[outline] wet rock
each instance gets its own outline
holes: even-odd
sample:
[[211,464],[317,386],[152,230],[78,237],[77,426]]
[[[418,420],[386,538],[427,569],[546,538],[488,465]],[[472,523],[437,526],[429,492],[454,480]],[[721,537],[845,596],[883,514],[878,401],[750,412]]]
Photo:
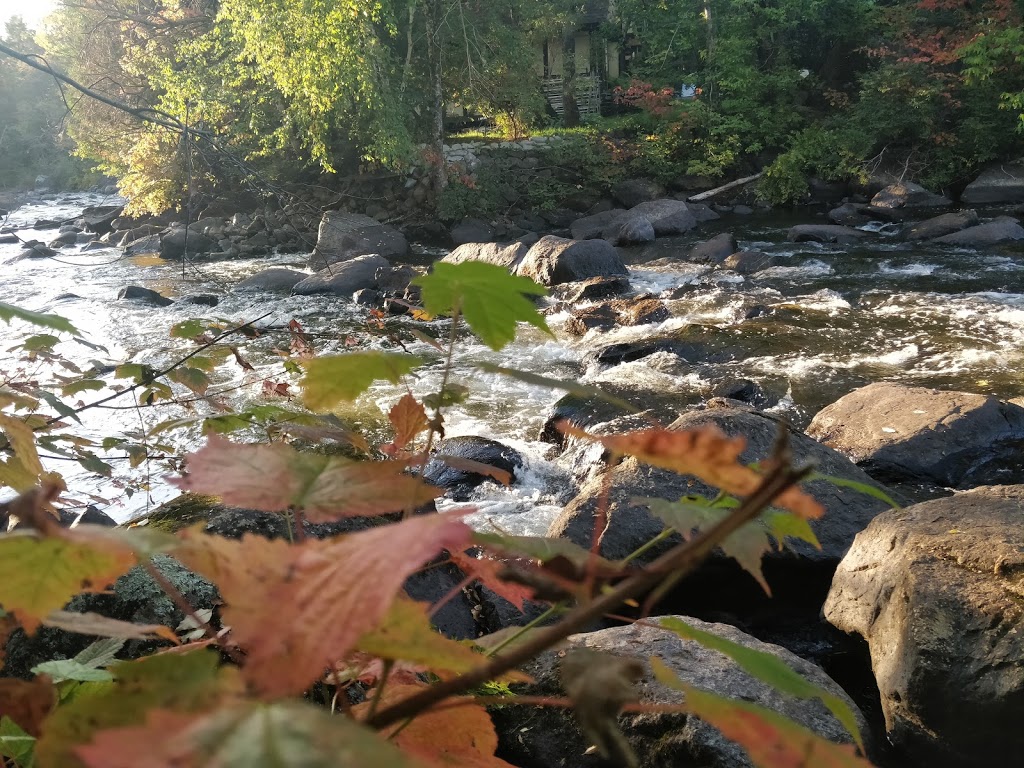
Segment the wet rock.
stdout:
[[456,246],[472,243],[488,243],[494,239],[494,229],[485,221],[475,218],[465,218],[451,230],[451,237]]
[[352,298],[355,304],[362,306],[375,307],[381,305],[382,297],[378,291],[371,289],[362,289],[354,293]]
[[[637,686],[641,702],[660,704],[680,704],[683,695],[657,682],[648,659],[659,658],[686,684],[729,698],[755,703],[790,718],[825,739],[839,743],[853,743],[850,736],[819,699],[795,699],[754,678],[728,657],[653,624],[658,618],[642,623],[571,636],[560,650],[546,652],[522,668],[536,682],[516,692],[559,698],[565,696],[560,683],[560,664],[569,649],[587,649],[636,660],[644,670]],[[705,768],[748,768],[753,765],[743,748],[723,737],[718,730],[694,717],[678,714],[650,714],[622,713],[617,720],[643,768],[673,768],[677,766],[701,766]],[[586,752],[590,742],[581,732],[571,711],[558,708],[506,707],[492,711],[499,737],[498,755],[518,765],[569,768],[594,768],[610,764]],[[695,628],[752,649],[769,654],[841,700],[855,712],[861,732],[866,734],[867,724],[847,695],[822,669],[777,646],[763,643],[731,626],[680,616],[682,620]]]
[[696,263],[705,263],[718,264],[730,255],[737,252],[738,246],[735,237],[730,233],[721,233],[712,238],[697,244],[687,254],[687,260]]
[[933,239],[931,242],[941,244],[973,247],[986,246],[1011,241],[1024,240],[1024,229],[1016,219],[1011,217],[1000,217],[992,221],[974,226]]
[[691,213],[699,224],[720,219],[722,217],[710,206],[703,203],[698,203],[688,202],[687,205]]
[[880,208],[908,208],[945,207],[951,205],[952,201],[941,195],[936,194],[913,182],[899,182],[885,187],[871,199],[871,205]]
[[606,228],[601,237],[614,245],[637,245],[652,242],[656,239],[655,230],[651,222],[645,217],[628,214]]
[[335,263],[348,261],[359,256],[374,254],[387,260],[402,260],[409,255],[409,245],[404,235],[393,226],[381,224],[370,217],[333,211],[324,214],[320,224],[316,246],[310,258],[310,266],[318,270]]
[[523,458],[516,450],[497,441],[475,436],[463,436],[442,440],[427,466],[423,476],[426,482],[446,490],[446,495],[458,501],[468,500],[471,490],[486,481],[493,481],[487,475],[450,465],[436,457],[445,456],[467,460],[494,467],[509,473],[515,483],[516,472],[524,466]]
[[593,277],[626,276],[628,272],[615,248],[604,240],[572,240],[550,235],[542,238],[531,247],[516,270],[516,274],[530,278],[543,285],[549,286],[561,283],[581,281]]
[[572,223],[570,230],[573,238],[579,240],[597,239],[602,237],[604,232],[621,220],[626,215],[627,211],[619,208],[603,211],[578,219]]
[[188,255],[206,254],[219,251],[219,246],[216,241],[202,234],[189,231],[186,235],[186,230],[181,227],[176,227],[159,235],[160,241],[159,253],[162,258],[169,259],[183,258],[187,250]]
[[1024,160],[1019,160],[1013,163],[1000,163],[986,169],[966,187],[961,195],[961,202],[972,205],[1015,203],[1024,202]]
[[660,300],[649,298],[612,301],[574,311],[566,326],[567,330],[571,333],[582,336],[588,331],[595,328],[606,330],[616,326],[632,326],[659,323],[671,317],[671,312]]
[[286,293],[291,291],[297,284],[311,276],[306,273],[295,270],[277,267],[263,270],[237,283],[232,290],[236,292],[248,292],[261,291]]
[[821,225],[806,224],[793,226],[788,233],[788,239],[793,242],[814,242],[848,244],[857,242],[866,237],[867,233],[850,227],[835,225]]
[[609,330],[614,328],[618,321],[618,315],[609,303],[605,303],[573,311],[570,318],[566,323],[566,331],[573,335],[582,336],[592,329]]
[[720,266],[724,269],[731,270],[743,275],[753,274],[762,270],[778,265],[779,261],[778,257],[759,251],[740,251],[729,256],[722,261]]
[[441,260],[446,263],[458,264],[467,261],[481,261],[514,270],[523,259],[530,247],[520,241],[507,244],[491,243],[468,243],[461,245]]
[[120,216],[124,210],[122,206],[91,206],[84,209],[81,217],[84,222],[86,230],[99,234],[104,234],[112,230],[112,222]]
[[174,303],[173,299],[168,298],[153,290],[139,286],[127,286],[119,291],[117,298],[120,300],[127,300],[136,301],[154,306],[167,306]]
[[890,741],[902,752],[903,764],[945,768],[967,768],[981,764],[1012,765],[1024,751],[1024,733],[1019,724],[1024,705],[1024,634],[1020,631],[1024,617],[1024,528],[1020,511],[1024,505],[1024,485],[983,488],[879,514],[859,536],[837,569],[824,610],[826,619],[844,631],[860,634],[868,643]]
[[747,205],[743,204],[740,204],[733,206],[732,213],[736,215],[747,216],[752,215],[754,212],[753,208]]
[[658,199],[664,197],[665,189],[653,180],[640,178],[642,179],[631,179],[620,182],[612,186],[611,191],[612,198],[625,208],[632,208],[638,204]]
[[553,289],[551,293],[570,303],[575,303],[613,297],[629,291],[630,287],[628,279],[621,277],[595,277],[576,283],[561,284]]
[[979,220],[977,212],[973,210],[964,210],[944,214],[909,226],[904,230],[904,238],[911,241],[920,240],[929,240],[957,232],[978,224]]
[[1024,469],[1020,462],[1020,452],[1024,444],[1024,408],[985,395],[937,390],[882,382],[860,388],[821,410],[810,423],[808,434],[846,455],[875,477],[884,480],[923,480],[945,487],[968,488],[979,485],[1024,482]]
[[78,232],[70,231],[59,235],[51,241],[48,245],[51,248],[60,248],[76,244],[78,237]]
[[[607,527],[600,541],[601,554],[612,559],[622,559],[662,531],[664,525],[645,508],[632,505],[635,497],[649,497],[674,500],[693,493],[712,498],[716,492],[695,479],[644,465],[628,457],[615,469],[615,483],[611,492]],[[802,542],[790,542],[783,551],[771,551],[765,555],[765,563],[774,561],[787,568],[809,568],[816,564],[835,564],[843,557],[857,533],[864,529],[875,515],[887,508],[885,503],[865,494],[818,480],[803,486],[825,507],[826,515],[810,523],[822,546],[820,550]],[[770,456],[780,424],[767,416],[747,409],[724,408],[689,412],[670,425],[669,430],[683,430],[711,424],[728,435],[746,437],[747,446],[740,459],[744,463],[762,461]],[[603,477],[597,477],[581,489],[579,494],[552,524],[547,535],[567,538],[588,547],[592,538],[594,514],[603,490]],[[880,488],[867,474],[842,455],[801,433],[791,433],[791,444],[796,465],[812,462],[822,474],[839,477]],[[645,554],[639,562],[648,562],[665,549],[656,549]],[[674,535],[665,546],[679,540]]]
[[343,262],[337,262],[311,276],[307,276],[293,287],[293,293],[298,295],[329,294],[340,296],[350,296],[357,291],[366,288],[376,288],[378,270],[391,268],[389,262],[380,255],[361,255]]
[[178,303],[183,304],[189,304],[193,305],[214,307],[218,305],[221,299],[218,296],[211,294],[191,294],[178,299]]
[[829,221],[836,225],[855,227],[869,222],[872,219],[863,210],[865,206],[853,203],[844,203],[844,204],[829,211],[828,216]]
[[[144,254],[161,253],[161,238],[159,234],[154,234],[131,241],[125,248],[125,254],[131,256]],[[105,245],[102,247],[110,247]]]
[[650,221],[657,237],[682,235],[697,227],[698,222],[688,204],[683,201],[671,199],[659,199],[637,204],[628,211],[630,217],[643,217]]
[[36,230],[43,231],[51,229],[58,229],[62,223],[58,221],[49,219],[39,219],[34,222],[32,228]]
[[12,234],[4,234],[0,236],[0,245],[15,244],[20,243],[19,239],[16,235]]
[[753,405],[761,405],[767,402],[767,397],[762,387],[757,383],[749,379],[739,378],[720,383],[712,391],[712,397],[724,398]]

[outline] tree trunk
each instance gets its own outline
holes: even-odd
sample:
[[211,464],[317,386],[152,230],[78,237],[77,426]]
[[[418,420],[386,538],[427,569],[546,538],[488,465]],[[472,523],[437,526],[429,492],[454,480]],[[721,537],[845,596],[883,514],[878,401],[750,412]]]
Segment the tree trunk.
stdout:
[[563,126],[568,127],[574,127],[580,125],[580,115],[576,97],[576,83],[575,30],[571,28],[565,32],[563,39],[563,54],[562,58],[563,68],[562,90],[563,112]]
[[445,135],[441,51],[441,47],[438,40],[439,24],[443,12],[442,0],[426,0],[424,13],[429,77],[432,97],[431,101],[432,111],[431,132],[429,144],[431,151],[431,177],[435,201],[447,185],[447,172],[443,148]]

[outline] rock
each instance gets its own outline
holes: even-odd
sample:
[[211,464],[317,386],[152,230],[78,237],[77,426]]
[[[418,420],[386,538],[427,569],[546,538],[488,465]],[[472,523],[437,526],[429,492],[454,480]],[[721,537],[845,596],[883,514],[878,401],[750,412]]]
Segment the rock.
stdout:
[[732,213],[736,215],[748,216],[753,214],[754,212],[753,208],[747,205],[743,204],[738,204],[733,206]]
[[409,255],[409,246],[405,236],[393,226],[381,224],[369,217],[332,211],[324,214],[320,224],[316,246],[310,258],[310,267],[318,270],[338,262],[344,262],[363,255],[375,254],[387,260],[401,260]]
[[81,217],[84,222],[86,230],[102,235],[112,230],[112,222],[120,216],[124,210],[123,206],[91,206],[84,209]]
[[355,292],[352,297],[355,304],[362,306],[375,307],[380,305],[382,298],[381,294],[377,291],[372,289],[362,289]]
[[880,208],[904,208],[943,207],[951,205],[952,201],[943,196],[932,193],[923,187],[913,182],[899,182],[885,187],[871,199],[871,205]]
[[221,299],[217,296],[212,294],[193,294],[179,298],[177,303],[182,304],[204,306],[214,307],[218,305]]
[[712,397],[723,398],[753,405],[764,405],[767,401],[767,397],[762,387],[757,383],[748,379],[741,378],[725,381],[716,386],[711,393]]
[[171,299],[166,297],[155,291],[139,286],[127,286],[119,291],[117,298],[120,300],[128,300],[137,301],[154,306],[168,306],[175,302]]
[[628,292],[630,288],[629,280],[621,277],[595,277],[576,283],[562,284],[551,292],[566,302],[573,303],[608,298]]
[[[798,699],[780,694],[776,689],[750,675],[728,657],[653,624],[658,618],[648,622],[570,636],[559,650],[545,652],[522,668],[535,682],[515,690],[525,694],[559,698],[566,696],[560,684],[560,663],[570,649],[584,649],[637,660],[644,671],[636,686],[642,703],[679,704],[684,695],[656,681],[648,659],[658,657],[684,683],[724,697],[754,703],[789,718],[822,737],[837,743],[852,743],[852,738],[819,699]],[[622,713],[616,720],[643,768],[668,768],[672,766],[700,766],[704,768],[749,768],[753,765],[744,749],[698,718],[680,714],[652,714]],[[559,708],[503,707],[491,711],[499,736],[498,755],[516,765],[567,768],[593,768],[613,764],[585,754],[591,741],[582,734],[571,711]],[[768,654],[843,701],[854,712],[862,734],[867,732],[866,722],[844,691],[819,667],[778,646],[763,643],[733,627],[682,616],[676,617],[697,629],[751,649]]]
[[20,243],[19,239],[16,235],[12,234],[4,234],[0,236],[0,245],[15,244]]
[[120,238],[116,243],[123,248],[140,239],[158,234],[162,231],[163,227],[151,224],[146,224],[127,230],[122,233],[118,232]]
[[488,243],[494,239],[494,229],[485,221],[475,218],[465,218],[451,230],[451,238],[457,246],[470,243]]
[[188,229],[190,236],[196,234],[206,234],[213,238],[214,233],[223,231],[225,223],[225,218],[220,216],[205,216],[188,225]]
[[358,290],[377,287],[377,270],[390,269],[390,262],[376,254],[358,256],[343,262],[338,262],[298,282],[293,288],[293,292],[298,295],[308,295],[325,293],[349,297]]
[[569,332],[581,336],[591,329],[609,330],[617,325],[632,326],[659,323],[671,317],[671,313],[663,303],[656,299],[647,298],[636,300],[617,300],[574,311],[566,327]]
[[[610,497],[608,524],[600,542],[601,553],[611,559],[622,559],[662,531],[664,525],[644,507],[632,506],[632,498],[647,497],[675,500],[690,494],[713,496],[714,491],[693,478],[640,464],[636,459],[627,458],[617,467]],[[790,542],[784,550],[768,552],[763,560],[791,567],[808,567],[816,563],[836,563],[843,557],[858,532],[864,529],[873,517],[888,506],[884,502],[851,489],[817,481],[803,486],[825,507],[826,515],[810,523],[822,546],[820,550],[802,542]],[[711,424],[730,436],[743,435],[747,441],[747,448],[740,457],[743,463],[765,460],[770,454],[780,425],[771,418],[748,409],[724,408],[687,412],[671,424],[669,430],[683,430]],[[584,546],[592,540],[593,516],[602,493],[604,479],[598,477],[586,485],[549,528],[547,536],[564,537]],[[878,484],[841,454],[800,433],[791,433],[791,443],[795,464],[812,462],[822,474],[839,477],[878,488]],[[654,559],[665,548],[657,548],[641,557],[637,564]],[[674,535],[668,543],[680,541]]]
[[468,261],[481,261],[514,270],[529,251],[529,247],[520,241],[508,244],[488,243],[468,243],[461,245],[442,259],[443,262],[456,264]]
[[161,238],[159,234],[153,234],[133,241],[125,247],[125,254],[130,256],[137,255],[155,253],[160,253],[161,249]]
[[573,238],[579,240],[597,239],[602,237],[605,231],[623,218],[627,212],[622,209],[614,209],[600,212],[578,219],[572,223],[570,230]]
[[32,229],[43,231],[51,229],[58,229],[62,223],[55,220],[49,219],[39,219],[34,222]]
[[731,255],[722,261],[720,266],[725,269],[734,271],[741,275],[752,274],[779,264],[778,257],[759,251],[741,251]]
[[979,220],[977,212],[973,210],[964,210],[948,213],[911,225],[904,230],[904,239],[912,241],[919,240],[927,240],[944,236],[978,224]]
[[290,292],[300,282],[311,276],[306,273],[290,269],[277,267],[263,270],[242,280],[233,287],[233,292],[252,292],[256,291],[279,292]]
[[609,303],[605,303],[573,311],[569,319],[566,323],[566,331],[572,335],[583,336],[590,330],[597,329],[604,331],[614,328],[618,321],[618,315]]
[[852,203],[844,203],[844,204],[829,211],[828,216],[829,221],[834,224],[844,226],[855,227],[866,223],[872,219],[862,211],[866,206]]
[[462,436],[443,440],[427,465],[423,477],[428,483],[445,489],[448,496],[458,501],[468,500],[471,490],[491,478],[483,474],[448,464],[436,457],[444,456],[471,461],[494,467],[509,473],[515,483],[516,471],[523,467],[524,461],[518,451],[497,441],[475,436]]
[[835,225],[823,225],[803,224],[792,227],[788,233],[788,239],[793,242],[803,242],[810,241],[814,242],[847,244],[854,243],[867,236],[867,233],[850,227]]
[[1024,733],[1019,724],[1024,705],[1024,584],[1024,530],[1021,513],[1024,502],[1024,486],[981,487],[971,491],[879,514],[857,538],[838,568],[824,610],[826,619],[844,631],[860,634],[867,641],[890,740],[912,764],[942,768],[967,768],[980,765],[1013,765],[1024,752]]
[[721,233],[710,239],[697,244],[687,254],[687,260],[696,263],[705,263],[718,264],[730,255],[738,251],[738,246],[735,237],[729,233]]
[[936,238],[930,242],[942,244],[974,247],[991,245],[1009,241],[1024,240],[1024,229],[1017,220],[1011,217],[1000,217],[992,221],[967,228],[962,230]]
[[593,277],[626,276],[628,272],[615,248],[605,240],[572,240],[549,235],[542,238],[531,247],[516,270],[516,274],[530,278],[543,285],[549,286],[561,283],[574,282]]
[[1024,202],[1024,159],[1011,163],[1001,163],[985,169],[975,180],[968,184],[961,195],[961,201],[966,204],[974,205],[1017,203]]
[[848,456],[870,474],[884,481],[923,480],[945,487],[969,488],[978,485],[1024,482],[1024,468],[1020,463],[1020,451],[1024,444],[1024,408],[985,395],[937,390],[882,382],[857,389],[819,412],[808,427],[808,434]]
[[614,245],[637,245],[652,242],[656,239],[654,226],[648,219],[642,216],[635,216],[628,214],[609,226],[602,234],[602,238]]
[[70,231],[60,234],[47,245],[51,248],[60,248],[76,244],[78,236],[78,232]]
[[703,203],[691,203],[687,203],[688,208],[698,224],[720,219],[722,217],[708,205]]
[[611,195],[614,200],[626,208],[632,208],[638,204],[662,198],[665,192],[664,188],[659,184],[649,179],[631,179],[620,182],[612,186]]
[[269,251],[271,243],[269,235],[265,232],[260,232],[250,236],[241,242],[239,246],[253,253],[263,253]]
[[653,226],[655,234],[659,237],[682,235],[697,227],[698,222],[688,204],[682,201],[671,199],[658,199],[647,202],[643,202],[631,208],[628,213],[631,217],[641,216],[649,220]]
[[204,254],[218,251],[219,247],[216,241],[202,234],[190,232],[186,233],[185,228],[177,227],[169,230],[159,235],[160,241],[159,253],[161,258],[170,259],[183,258],[186,248],[188,255]]

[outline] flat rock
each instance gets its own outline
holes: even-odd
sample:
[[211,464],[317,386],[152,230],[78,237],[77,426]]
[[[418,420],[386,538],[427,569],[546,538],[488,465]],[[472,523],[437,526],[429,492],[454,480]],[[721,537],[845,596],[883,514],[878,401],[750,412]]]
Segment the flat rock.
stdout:
[[818,412],[808,428],[808,434],[849,457],[873,476],[886,481],[926,481],[945,487],[967,488],[979,485],[1024,482],[1024,468],[1020,461],[1020,451],[1024,444],[1024,408],[985,395],[932,389],[882,382],[859,388]]
[[825,225],[803,224],[792,227],[788,233],[788,239],[793,242],[814,242],[848,244],[857,242],[866,237],[867,233],[851,227],[836,225]]
[[971,205],[1024,203],[1024,159],[1011,163],[1002,163],[988,167],[973,181],[966,187],[961,195],[961,202]]
[[328,294],[350,297],[358,290],[377,287],[379,270],[390,270],[390,262],[376,254],[358,256],[346,261],[334,263],[311,276],[308,276],[293,286],[293,293],[299,295]]
[[549,286],[562,283],[575,282],[594,277],[627,276],[628,272],[615,248],[605,240],[573,240],[549,235],[542,238],[531,247],[516,270],[516,274],[530,278],[543,285]]
[[618,208],[599,212],[578,219],[571,224],[570,231],[573,238],[579,240],[596,239],[602,237],[604,232],[611,226],[621,220],[627,214],[626,210]]
[[998,219],[935,238],[931,242],[943,244],[974,247],[991,245],[1011,241],[1024,240],[1024,229],[1017,220],[1011,217],[1000,217]]
[[876,194],[871,201],[872,206],[880,208],[908,208],[945,207],[951,205],[952,201],[945,197],[931,192],[920,185],[912,182],[897,182],[886,187]]
[[1013,765],[1024,755],[1024,731],[1019,724],[1024,705],[1024,555],[1024,485],[981,488],[878,515],[858,537],[837,570],[824,609],[826,619],[840,629],[863,636],[868,644],[890,741],[904,754],[898,763],[943,768],[972,768],[979,765]]
[[346,261],[362,255],[375,254],[389,260],[402,260],[410,254],[408,242],[402,232],[390,225],[383,225],[368,216],[331,211],[324,214],[319,227],[317,243],[310,258],[310,267],[319,270],[331,264]]
[[759,251],[741,251],[732,254],[722,261],[720,265],[723,269],[731,270],[743,275],[753,274],[762,270],[778,265],[779,261],[778,257]]
[[615,201],[626,208],[631,208],[641,203],[663,198],[665,192],[664,188],[654,180],[640,178],[624,180],[612,186],[611,195]]
[[529,247],[525,243],[515,242],[506,244],[494,243],[479,243],[475,242],[460,245],[440,261],[447,263],[457,264],[467,261],[480,261],[504,267],[510,270],[514,270],[527,254]]
[[734,236],[730,233],[723,232],[708,240],[699,243],[689,250],[687,260],[696,263],[702,264],[706,263],[717,264],[732,254],[738,252],[738,245]]
[[[681,704],[684,695],[656,681],[649,660],[658,657],[682,682],[713,694],[756,704],[788,717],[821,737],[837,743],[852,744],[852,738],[819,700],[788,697],[743,671],[738,664],[722,654],[653,624],[658,621],[657,617],[644,624],[636,624],[570,636],[558,650],[546,652],[522,668],[536,682],[516,692],[559,698],[565,696],[560,683],[560,663],[575,648],[638,660],[644,672],[637,685],[640,701],[655,704]],[[649,714],[623,713],[617,718],[620,727],[643,768],[674,768],[678,766],[700,766],[704,768],[749,768],[753,765],[743,748],[725,738],[716,728],[686,714]],[[499,734],[499,755],[515,764],[564,768],[592,768],[612,764],[585,754],[590,742],[581,732],[572,713],[560,708],[502,707],[491,711]],[[750,649],[769,654],[817,686],[840,698],[855,713],[861,733],[867,733],[866,722],[848,696],[822,669],[780,647],[761,642],[731,626],[680,616],[690,626]]]
[[307,273],[280,267],[276,267],[260,271],[242,280],[233,287],[233,292],[254,292],[258,291],[290,293],[298,283],[310,277]]
[[978,213],[972,209],[947,213],[909,226],[903,232],[904,239],[911,241],[937,238],[960,231],[978,224],[979,220]]

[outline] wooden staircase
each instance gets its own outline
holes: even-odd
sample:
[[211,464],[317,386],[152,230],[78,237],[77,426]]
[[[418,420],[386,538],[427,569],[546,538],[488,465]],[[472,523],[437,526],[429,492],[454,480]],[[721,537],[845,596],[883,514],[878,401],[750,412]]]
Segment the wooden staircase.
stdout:
[[[601,78],[595,75],[577,75],[576,82],[576,93],[577,105],[581,119],[585,120],[590,117],[600,116],[602,99],[602,85]],[[544,95],[554,112],[560,117],[564,115],[562,75],[544,77],[542,85]]]

